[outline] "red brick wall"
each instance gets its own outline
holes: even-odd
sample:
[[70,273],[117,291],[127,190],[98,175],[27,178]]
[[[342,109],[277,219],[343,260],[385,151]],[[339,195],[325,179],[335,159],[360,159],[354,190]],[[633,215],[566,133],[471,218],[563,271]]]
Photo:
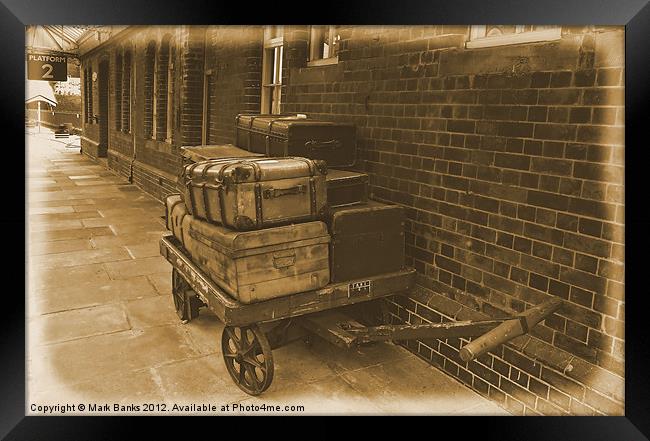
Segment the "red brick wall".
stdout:
[[459,312],[477,317],[512,315],[555,295],[565,300],[565,308],[534,329],[531,337],[523,337],[474,362],[463,363],[458,356],[461,340],[409,342],[408,348],[516,413],[535,414],[592,413],[623,414],[624,358],[623,229],[623,31],[611,29],[565,29],[561,41],[477,49],[463,49],[468,28],[418,27],[343,27],[338,65],[319,67],[295,66],[291,71],[283,112],[305,112],[316,118],[357,123],[360,168],[370,173],[373,197],[408,206],[407,261],[418,270],[418,289],[411,299],[394,300],[392,310],[395,320],[413,322],[452,319]]
[[207,40],[207,54],[206,67],[210,72],[208,78],[209,90],[208,133],[207,144],[226,143],[232,143],[234,139],[234,126],[235,116],[239,113],[252,113],[259,112],[262,63],[262,28],[258,26],[239,26],[235,27],[221,26],[211,26],[208,31]]

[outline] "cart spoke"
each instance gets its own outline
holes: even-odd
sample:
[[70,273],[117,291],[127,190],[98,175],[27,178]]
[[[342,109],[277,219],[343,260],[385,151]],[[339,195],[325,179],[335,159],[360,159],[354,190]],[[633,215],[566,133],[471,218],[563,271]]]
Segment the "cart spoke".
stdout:
[[241,366],[245,366],[245,368],[251,378],[251,384],[250,384],[253,388],[255,392],[259,392],[261,388],[261,385],[259,380],[258,379],[254,368],[247,365],[243,365]]
[[239,364],[239,369],[238,382],[241,384],[246,384],[244,383],[245,377],[245,365],[243,364]]
[[238,351],[241,350],[241,343],[240,339],[236,336],[235,332],[229,327],[226,327],[224,330],[228,335],[235,345]]

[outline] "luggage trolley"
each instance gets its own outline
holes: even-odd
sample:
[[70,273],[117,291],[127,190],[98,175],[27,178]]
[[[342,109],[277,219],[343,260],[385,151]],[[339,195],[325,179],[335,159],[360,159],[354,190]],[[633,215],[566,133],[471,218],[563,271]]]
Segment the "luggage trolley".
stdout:
[[404,295],[415,286],[415,269],[407,268],[397,272],[332,284],[320,289],[249,304],[243,304],[232,298],[193,263],[178,240],[169,233],[160,239],[160,252],[172,265],[172,295],[176,312],[181,320],[188,321],[198,316],[200,307],[208,307],[225,325],[221,338],[223,359],[231,378],[240,389],[251,395],[259,395],[269,388],[273,380],[274,366],[272,350],[314,334],[340,347],[349,348],[378,341],[462,337],[478,337],[461,349],[460,356],[464,361],[468,361],[515,337],[525,334],[534,326],[559,308],[563,302],[559,299],[553,299],[536,306],[513,318],[478,321],[463,321],[410,325],[389,325],[365,326],[341,311],[344,307],[396,295]]

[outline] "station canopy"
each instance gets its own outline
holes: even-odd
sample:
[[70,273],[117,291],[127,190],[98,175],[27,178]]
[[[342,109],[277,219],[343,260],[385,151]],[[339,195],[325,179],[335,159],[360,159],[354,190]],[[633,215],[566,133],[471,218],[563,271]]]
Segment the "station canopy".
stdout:
[[56,52],[72,56],[77,56],[79,52],[79,45],[81,40],[90,34],[97,31],[102,26],[52,25],[33,25],[26,28],[26,45],[28,51],[47,51]]
[[49,82],[44,81],[26,80],[26,98],[25,103],[27,104],[40,101],[55,107],[58,103],[53,90]]

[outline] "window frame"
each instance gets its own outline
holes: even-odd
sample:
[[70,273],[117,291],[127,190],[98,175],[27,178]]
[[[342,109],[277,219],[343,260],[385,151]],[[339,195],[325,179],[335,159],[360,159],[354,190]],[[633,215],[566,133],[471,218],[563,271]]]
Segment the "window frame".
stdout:
[[116,52],[115,63],[115,89],[114,93],[115,99],[115,105],[114,109],[115,113],[115,130],[121,132],[122,130],[122,109],[123,67],[124,59],[123,48],[120,47]]
[[[315,67],[336,64],[338,63],[338,48],[336,55],[332,56],[316,58],[315,56],[316,52],[320,53],[320,47],[317,48],[313,43],[318,39],[320,43],[320,39],[317,35],[317,29],[328,27],[329,34],[328,45],[333,46],[333,40],[340,41],[340,37],[336,31],[338,27],[337,25],[312,25],[309,30],[308,49],[308,54],[307,67]],[[336,40],[335,34],[339,38]]]
[[[145,81],[144,93],[143,112],[145,116],[143,122],[145,139],[155,139],[155,123],[156,113],[155,109],[156,101],[156,58],[158,47],[156,40],[150,40],[145,47],[144,52],[144,83]],[[146,125],[146,117],[150,117],[151,121],[149,126]],[[147,84],[147,75],[151,75],[150,84]],[[150,95],[146,95],[148,91]],[[150,109],[146,109],[148,105]]]
[[472,25],[470,28],[469,40],[464,44],[467,49],[472,49],[494,47],[508,45],[522,44],[538,42],[559,40],[561,37],[561,26],[556,26],[545,29],[528,31],[523,30],[524,25],[515,25],[516,33],[493,36],[485,36],[487,29],[487,25]]
[[281,99],[283,84],[282,82],[283,78],[282,71],[284,67],[284,30],[282,26],[275,29],[278,35],[273,37],[271,33],[271,27],[264,28],[263,54],[261,88],[261,93],[260,112],[264,114],[280,114],[282,101]]

